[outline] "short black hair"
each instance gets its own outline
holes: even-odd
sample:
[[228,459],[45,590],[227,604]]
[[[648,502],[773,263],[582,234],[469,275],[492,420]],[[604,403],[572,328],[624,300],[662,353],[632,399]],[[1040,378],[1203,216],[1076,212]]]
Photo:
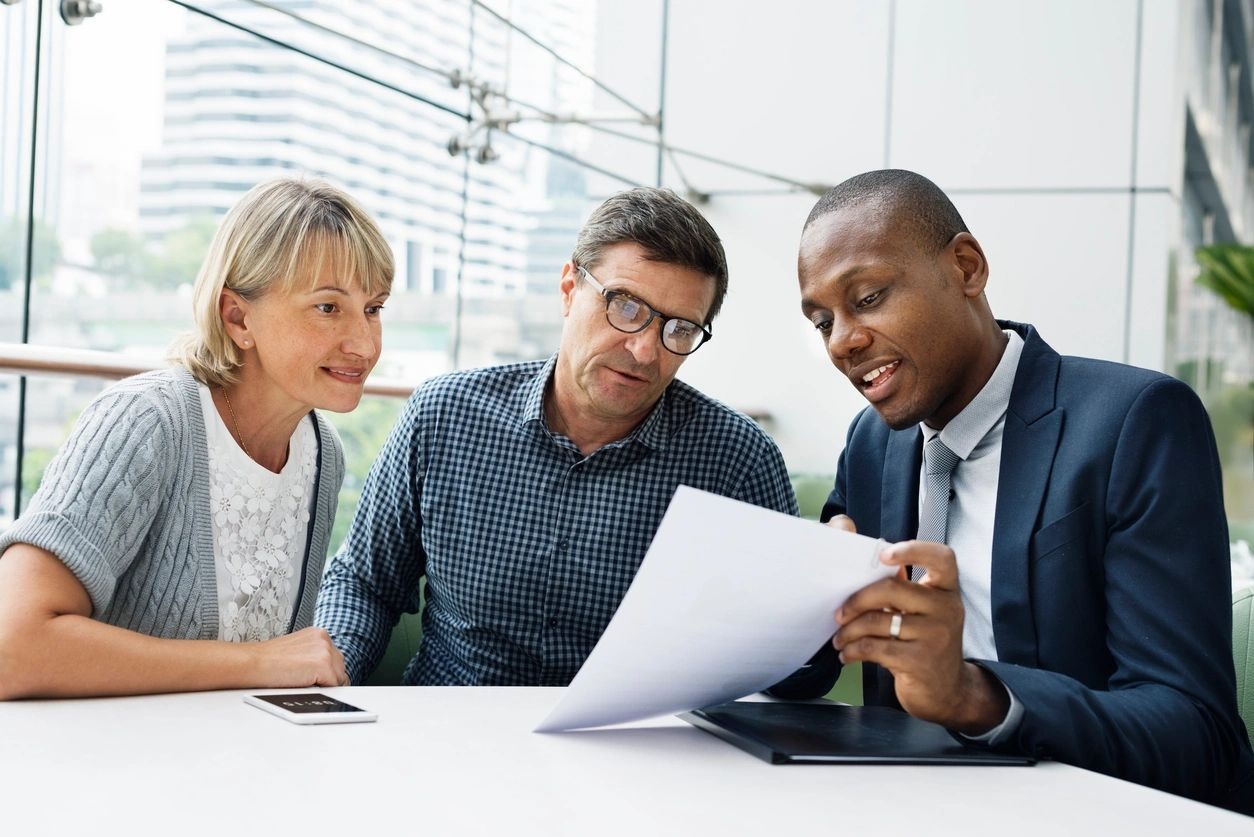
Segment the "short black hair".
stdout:
[[670,189],[649,187],[638,187],[614,194],[594,211],[579,233],[571,260],[576,266],[594,269],[606,248],[620,243],[633,242],[641,246],[649,260],[690,269],[714,279],[715,296],[706,321],[711,322],[719,311],[727,291],[728,269],[724,248],[717,234],[697,208]]
[[805,228],[826,215],[852,207],[862,208],[870,216],[887,224],[902,223],[904,229],[912,233],[919,244],[939,252],[959,233],[970,231],[949,197],[930,180],[914,172],[901,169],[883,169],[863,173],[848,179],[827,191],[814,206],[807,219]]

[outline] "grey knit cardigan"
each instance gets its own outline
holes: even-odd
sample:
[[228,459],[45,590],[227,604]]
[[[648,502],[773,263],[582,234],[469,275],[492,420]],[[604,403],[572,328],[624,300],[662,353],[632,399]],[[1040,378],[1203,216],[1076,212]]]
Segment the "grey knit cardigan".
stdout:
[[[91,598],[94,619],[161,638],[217,639],[219,630],[219,610],[213,542],[206,434],[197,381],[182,367],[133,376],[108,388],[87,406],[57,456],[51,461],[27,511],[0,538],[0,552],[13,543],[28,543],[57,555],[85,587]],[[317,496],[309,525],[293,630],[311,625],[344,470],[342,447],[334,429],[314,412],[318,445]]]

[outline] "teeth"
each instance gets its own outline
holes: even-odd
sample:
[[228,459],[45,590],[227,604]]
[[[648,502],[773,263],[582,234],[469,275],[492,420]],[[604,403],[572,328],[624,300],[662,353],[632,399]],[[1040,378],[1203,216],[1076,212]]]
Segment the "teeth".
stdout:
[[865,374],[862,378],[864,382],[869,383],[887,370],[896,365],[896,361]]

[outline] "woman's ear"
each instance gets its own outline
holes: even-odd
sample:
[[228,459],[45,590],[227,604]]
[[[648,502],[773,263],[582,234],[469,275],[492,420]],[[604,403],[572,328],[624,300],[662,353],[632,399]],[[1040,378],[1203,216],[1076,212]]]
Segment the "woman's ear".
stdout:
[[219,303],[219,312],[228,335],[235,344],[242,349],[248,349],[252,347],[253,341],[249,327],[249,302],[233,290],[224,288],[221,293]]

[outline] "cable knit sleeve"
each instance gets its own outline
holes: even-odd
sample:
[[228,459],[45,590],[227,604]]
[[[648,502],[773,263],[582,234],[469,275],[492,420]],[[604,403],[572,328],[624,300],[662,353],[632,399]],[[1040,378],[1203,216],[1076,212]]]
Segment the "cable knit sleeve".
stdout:
[[53,553],[74,573],[90,595],[95,615],[110,605],[119,579],[135,559],[154,520],[154,511],[164,491],[164,460],[175,445],[169,421],[159,402],[146,396],[143,390],[123,385],[106,391],[85,409],[62,448],[49,465],[26,513],[0,537],[0,552],[15,543],[27,543]]

